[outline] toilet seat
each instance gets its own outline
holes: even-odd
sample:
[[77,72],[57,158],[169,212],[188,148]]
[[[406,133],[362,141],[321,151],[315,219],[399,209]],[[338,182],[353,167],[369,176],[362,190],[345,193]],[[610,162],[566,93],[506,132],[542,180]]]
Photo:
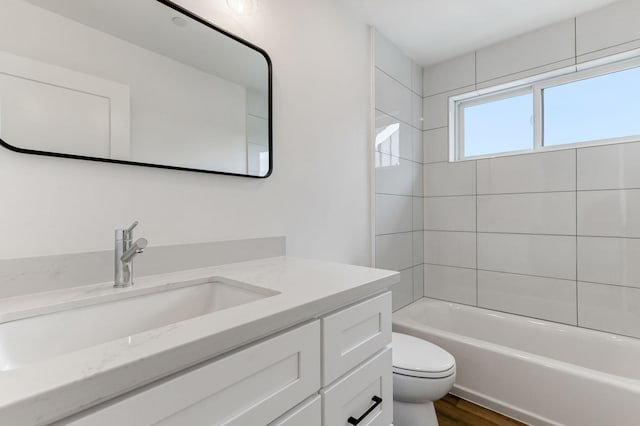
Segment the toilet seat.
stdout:
[[393,373],[408,376],[422,378],[431,378],[431,379],[448,377],[455,373],[455,360],[453,356],[443,349],[425,340],[404,334],[394,332],[392,335],[392,343]]

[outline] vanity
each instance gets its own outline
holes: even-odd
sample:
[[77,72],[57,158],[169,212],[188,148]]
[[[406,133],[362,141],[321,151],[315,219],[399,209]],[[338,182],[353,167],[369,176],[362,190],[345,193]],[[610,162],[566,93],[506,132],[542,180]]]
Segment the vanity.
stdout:
[[398,280],[398,273],[377,269],[284,257],[278,257],[137,278],[134,287],[124,289],[105,283],[34,294],[0,300],[0,340],[6,349],[1,360],[4,371],[0,372],[0,424],[23,425],[63,424],[82,425],[202,425],[389,425],[392,420],[391,331],[391,294],[387,289]]

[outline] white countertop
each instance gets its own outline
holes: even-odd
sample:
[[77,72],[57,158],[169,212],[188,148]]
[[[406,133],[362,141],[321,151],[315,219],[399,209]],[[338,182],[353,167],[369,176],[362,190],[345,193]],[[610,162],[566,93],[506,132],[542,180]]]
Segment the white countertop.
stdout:
[[[250,303],[215,312],[156,329],[63,355],[13,370],[0,372],[0,423],[14,426],[46,424],[198,363],[230,351],[243,345],[377,293],[398,282],[399,276],[397,272],[327,262],[280,257],[137,278],[134,290],[138,292],[179,282],[204,278],[237,281],[280,293]],[[129,289],[113,289],[112,282],[0,300],[0,323],[21,318],[90,304],[92,300],[116,297]]]

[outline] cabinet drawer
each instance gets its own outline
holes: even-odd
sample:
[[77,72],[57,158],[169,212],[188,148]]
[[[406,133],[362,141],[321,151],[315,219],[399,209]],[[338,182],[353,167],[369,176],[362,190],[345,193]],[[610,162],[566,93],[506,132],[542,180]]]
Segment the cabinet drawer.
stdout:
[[257,344],[156,385],[152,385],[128,397],[109,403],[70,423],[77,426],[84,425],[98,426],[105,425],[181,425],[250,425],[267,424],[320,389],[320,335],[319,320]]
[[[393,400],[392,391],[392,362],[391,349],[388,348],[320,393],[323,395],[323,426],[352,426],[348,421],[350,417],[357,419],[363,418],[357,426],[389,426],[392,421]],[[382,400],[374,400],[374,397]],[[372,411],[371,408],[376,405]]]
[[280,418],[269,424],[269,426],[321,426],[322,413],[321,412],[321,397],[317,394],[315,397],[311,398],[293,409],[288,413],[287,413]]
[[370,357],[391,342],[391,292],[381,295],[335,313],[323,318],[323,385],[327,385]]

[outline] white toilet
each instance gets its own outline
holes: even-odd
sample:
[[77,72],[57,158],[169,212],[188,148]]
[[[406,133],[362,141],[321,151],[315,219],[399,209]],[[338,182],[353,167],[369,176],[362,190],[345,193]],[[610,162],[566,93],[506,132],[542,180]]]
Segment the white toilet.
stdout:
[[443,349],[422,339],[404,334],[393,332],[392,337],[393,381],[394,415],[394,426],[437,426],[438,424],[433,403],[447,394],[454,384],[456,375],[456,367],[454,357]]

